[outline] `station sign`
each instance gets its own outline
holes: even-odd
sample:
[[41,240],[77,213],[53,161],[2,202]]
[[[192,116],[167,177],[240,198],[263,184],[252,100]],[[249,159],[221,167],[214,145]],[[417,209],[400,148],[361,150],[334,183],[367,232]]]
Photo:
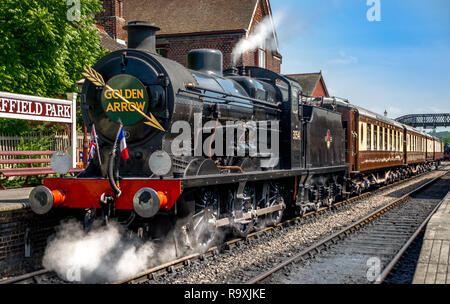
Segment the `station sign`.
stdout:
[[73,111],[73,102],[69,100],[46,98],[35,96],[16,94],[4,92],[0,92],[0,118],[8,118],[44,121],[66,123],[73,123],[73,119],[72,115]]
[[[0,92],[0,118],[7,118],[28,120],[66,123],[71,124],[71,143],[76,143],[77,139],[76,128],[76,107],[77,93],[68,93],[67,95],[70,100],[59,99],[9,93],[7,92]],[[71,150],[72,162],[72,167],[75,168],[77,164],[76,153],[76,147],[72,144]]]

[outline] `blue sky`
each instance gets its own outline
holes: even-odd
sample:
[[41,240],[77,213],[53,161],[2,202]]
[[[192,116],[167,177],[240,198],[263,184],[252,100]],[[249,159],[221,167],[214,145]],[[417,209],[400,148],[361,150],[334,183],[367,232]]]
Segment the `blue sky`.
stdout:
[[277,26],[280,53],[283,57],[282,74],[316,72],[322,70],[329,91],[331,95],[349,98],[350,102],[382,114],[386,108],[389,117],[395,118],[405,114],[450,112],[450,0],[380,0],[381,8],[381,21],[368,22],[367,11],[372,7],[367,5],[367,0],[270,0],[274,16],[281,15],[281,22]]

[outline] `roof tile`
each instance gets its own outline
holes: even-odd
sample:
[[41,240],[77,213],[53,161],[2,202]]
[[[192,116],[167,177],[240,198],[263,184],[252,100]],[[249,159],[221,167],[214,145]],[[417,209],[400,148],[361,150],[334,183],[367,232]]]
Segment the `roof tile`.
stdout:
[[159,35],[164,34],[192,33],[202,32],[232,30],[244,29],[248,29],[252,16],[258,0],[135,0],[131,1],[127,0],[124,3],[124,17],[127,21],[140,20],[154,23],[162,29],[158,33]]

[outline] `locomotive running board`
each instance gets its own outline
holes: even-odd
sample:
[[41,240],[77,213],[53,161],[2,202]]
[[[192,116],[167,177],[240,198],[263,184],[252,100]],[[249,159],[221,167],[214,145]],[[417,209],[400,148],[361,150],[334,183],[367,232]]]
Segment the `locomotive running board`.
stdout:
[[209,186],[227,184],[237,183],[245,181],[248,182],[266,180],[271,180],[290,177],[306,175],[312,175],[324,173],[331,173],[341,171],[345,171],[348,169],[347,165],[340,165],[336,166],[332,166],[312,168],[306,168],[292,169],[260,171],[239,173],[227,174],[219,174],[185,177],[181,179],[183,187],[183,189],[205,186]]
[[231,225],[233,222],[237,222],[247,220],[271,213],[281,210],[285,209],[285,205],[283,204],[273,206],[269,207],[251,211],[244,214],[241,218],[235,219],[232,217],[226,218],[222,218],[216,221],[216,226],[217,228]]

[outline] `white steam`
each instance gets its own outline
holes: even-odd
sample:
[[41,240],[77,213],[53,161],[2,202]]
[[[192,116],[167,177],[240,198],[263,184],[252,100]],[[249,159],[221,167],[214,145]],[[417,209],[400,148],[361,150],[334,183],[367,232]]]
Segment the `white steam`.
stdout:
[[43,260],[43,266],[48,270],[55,271],[63,280],[88,283],[101,283],[119,280],[143,271],[159,263],[166,262],[175,258],[175,251],[161,248],[150,242],[145,243],[136,238],[130,239],[119,224],[114,223],[85,232],[81,224],[75,221],[71,221],[62,224],[54,239],[47,246]]
[[249,51],[253,51],[262,46],[267,50],[275,51],[277,47],[274,35],[275,28],[280,24],[283,19],[284,13],[280,13],[272,17],[266,16],[261,23],[257,24],[254,29],[250,36],[242,39],[238,42],[233,50],[232,54],[233,66],[235,66],[240,58],[243,54]]

